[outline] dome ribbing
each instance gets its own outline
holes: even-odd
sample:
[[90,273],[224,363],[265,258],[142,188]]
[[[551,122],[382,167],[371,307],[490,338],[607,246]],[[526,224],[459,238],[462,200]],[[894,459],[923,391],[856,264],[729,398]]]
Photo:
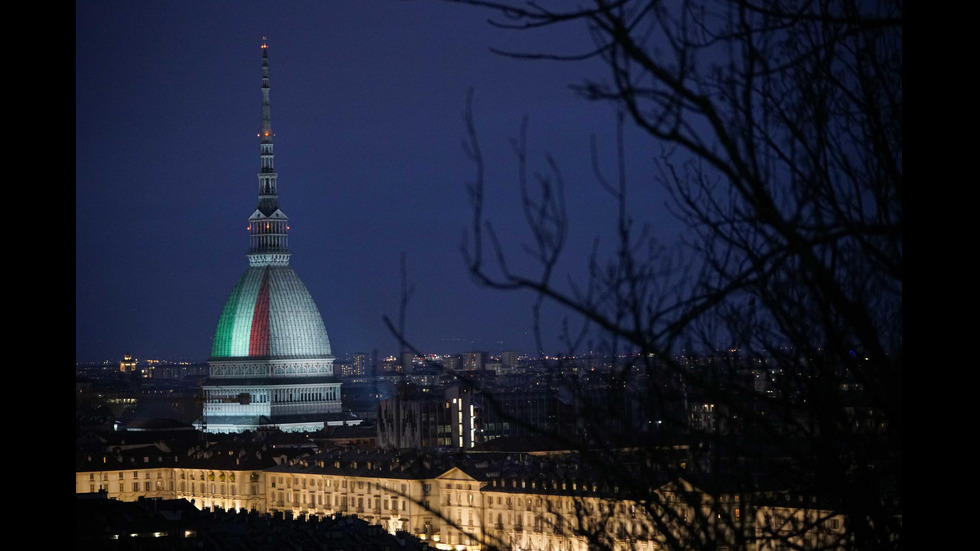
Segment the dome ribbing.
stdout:
[[289,265],[266,265],[249,267],[234,289],[223,310],[214,338],[211,355],[212,359],[245,358],[323,358],[331,356],[331,348],[322,318],[308,290]]

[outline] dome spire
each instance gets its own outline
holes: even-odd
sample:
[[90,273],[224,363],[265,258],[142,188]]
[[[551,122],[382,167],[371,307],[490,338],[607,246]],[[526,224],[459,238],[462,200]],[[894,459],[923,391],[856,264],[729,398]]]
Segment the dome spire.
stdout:
[[262,122],[261,133],[262,143],[267,143],[271,144],[273,140],[271,125],[270,96],[268,54],[268,47],[266,37],[263,37],[262,52],[262,88]]
[[271,125],[270,90],[269,79],[268,44],[264,36],[261,47],[262,53],[262,118],[260,136],[260,161],[258,206],[249,219],[250,244],[248,253],[250,265],[287,264],[289,259],[288,240],[287,241],[288,217],[278,208],[277,175],[274,169],[273,140],[274,136]]

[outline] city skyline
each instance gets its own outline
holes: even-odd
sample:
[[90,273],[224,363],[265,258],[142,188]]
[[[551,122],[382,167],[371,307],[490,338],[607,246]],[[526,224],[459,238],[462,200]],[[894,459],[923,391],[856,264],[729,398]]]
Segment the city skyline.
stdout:
[[[335,354],[397,351],[397,341],[382,321],[384,316],[397,320],[401,293],[400,259],[404,254],[411,295],[406,318],[406,337],[423,352],[452,353],[476,349],[533,351],[531,296],[482,289],[468,276],[460,248],[472,218],[466,188],[475,171],[461,144],[467,138],[463,114],[470,89],[478,135],[487,163],[487,212],[508,248],[515,251],[526,240],[512,143],[527,116],[529,153],[536,166],[550,153],[563,171],[570,219],[569,254],[563,272],[583,273],[595,237],[612,228],[617,207],[594,178],[589,160],[591,135],[603,152],[615,151],[614,112],[608,107],[583,101],[567,86],[582,79],[589,64],[536,63],[495,55],[490,49],[539,49],[575,45],[581,31],[535,43],[487,24],[488,13],[446,4],[382,2],[332,4],[300,3],[280,10],[255,2],[229,4],[80,2],[76,4],[76,361],[102,361],[124,355],[205,361],[222,307],[246,262],[246,219],[254,208],[259,161],[260,43],[268,36],[273,125],[282,209],[290,216],[291,263],[310,290],[322,314]],[[641,140],[631,140],[630,171],[646,175],[640,202],[656,213],[665,200],[650,183]],[[561,351],[557,323],[543,328],[546,354]]]

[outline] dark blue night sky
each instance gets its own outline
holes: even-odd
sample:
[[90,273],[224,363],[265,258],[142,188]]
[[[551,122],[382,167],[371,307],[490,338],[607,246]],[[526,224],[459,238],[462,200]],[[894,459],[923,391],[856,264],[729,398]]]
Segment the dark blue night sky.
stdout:
[[[459,246],[472,218],[465,185],[475,173],[461,146],[466,136],[463,115],[468,89],[474,89],[474,113],[487,165],[487,214],[516,258],[527,234],[518,198],[515,158],[510,145],[527,115],[530,156],[541,167],[545,152],[553,155],[564,173],[570,218],[569,253],[560,270],[572,278],[582,276],[595,236],[612,251],[610,234],[617,208],[593,177],[589,161],[590,136],[595,134],[603,152],[614,152],[614,114],[609,106],[582,101],[568,86],[601,70],[594,61],[574,64],[512,60],[492,53],[490,49],[582,51],[589,46],[584,29],[529,35],[509,33],[486,24],[488,13],[449,4],[422,2],[143,2],[81,1],[76,3],[76,361],[114,360],[129,352],[140,358],[205,360],[223,303],[247,266],[245,221],[256,205],[262,36],[268,36],[275,158],[282,209],[290,218],[291,263],[318,303],[336,356],[362,351],[394,354],[398,345],[381,320],[386,315],[397,317],[400,294],[399,257],[404,254],[413,291],[407,317],[407,336],[420,350],[437,353],[513,349],[532,352],[530,296],[481,289],[467,274]],[[632,136],[628,156],[638,218],[671,240],[668,218],[648,164],[653,148]],[[557,334],[561,311],[547,310],[546,339]],[[550,339],[544,352],[558,352],[561,344]]]

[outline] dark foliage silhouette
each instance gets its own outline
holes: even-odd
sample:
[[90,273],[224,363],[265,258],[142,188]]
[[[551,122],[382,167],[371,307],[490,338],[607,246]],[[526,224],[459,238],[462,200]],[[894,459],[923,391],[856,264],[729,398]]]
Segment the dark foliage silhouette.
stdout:
[[[901,548],[902,486],[902,11],[901,2],[683,1],[620,1],[580,5],[468,1],[462,3],[492,11],[491,23],[508,32],[545,33],[556,28],[582,32],[582,51],[498,53],[533,62],[575,63],[599,58],[605,76],[572,84],[585,100],[613,104],[620,112],[620,126],[641,129],[652,141],[651,155],[657,158],[655,182],[670,192],[672,212],[688,229],[684,242],[661,246],[646,233],[629,202],[625,170],[608,177],[596,165],[595,178],[618,205],[617,246],[611,254],[594,253],[584,278],[567,283],[558,267],[569,234],[560,160],[547,158],[537,171],[520,129],[514,147],[530,240],[517,254],[531,254],[538,270],[513,269],[514,247],[501,241],[484,209],[486,163],[479,147],[478,105],[466,104],[467,150],[477,172],[469,187],[475,220],[463,247],[471,274],[482,284],[499,290],[533,290],[535,316],[545,304],[557,305],[582,326],[566,333],[570,353],[586,339],[611,359],[600,383],[580,378],[561,382],[579,408],[580,432],[555,436],[572,440],[595,465],[617,464],[610,450],[630,449],[633,468],[605,469],[607,480],[644,511],[661,543],[669,548]],[[589,535],[595,545],[622,546],[630,537],[599,527]],[[823,513],[771,515],[780,498]],[[622,132],[615,165],[624,166]]]

